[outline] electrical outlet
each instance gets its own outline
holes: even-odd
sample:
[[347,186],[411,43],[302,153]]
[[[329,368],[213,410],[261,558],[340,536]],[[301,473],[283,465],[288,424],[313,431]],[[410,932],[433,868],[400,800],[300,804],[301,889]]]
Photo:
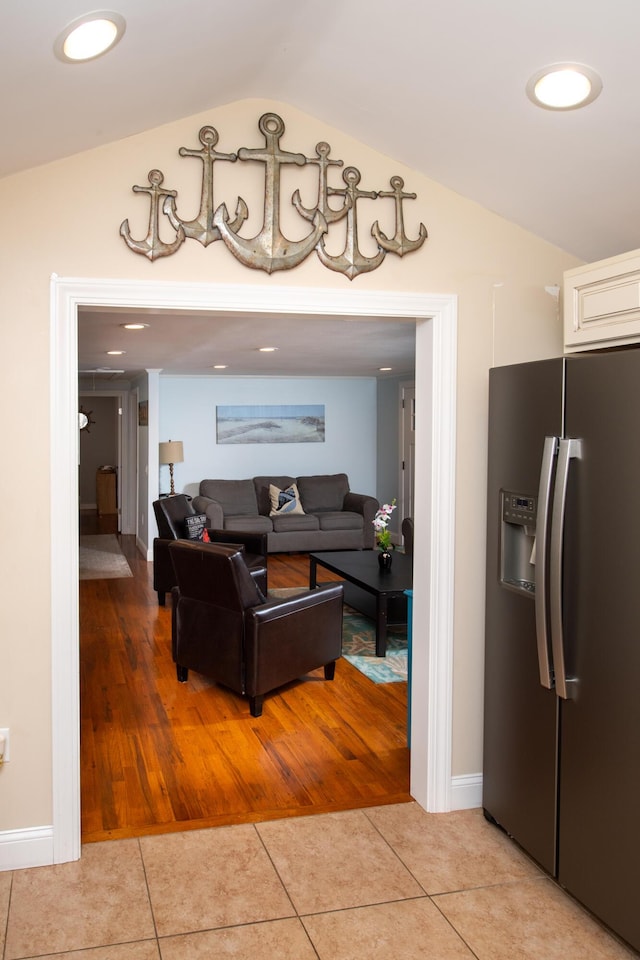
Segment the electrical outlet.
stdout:
[[0,763],[5,763],[9,761],[10,757],[10,740],[9,736],[10,732],[9,728],[0,728]]

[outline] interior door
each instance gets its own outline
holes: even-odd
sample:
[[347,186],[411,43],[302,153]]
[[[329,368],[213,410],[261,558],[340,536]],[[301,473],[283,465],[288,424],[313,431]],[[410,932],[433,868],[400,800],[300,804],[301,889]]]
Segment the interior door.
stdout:
[[413,517],[414,501],[415,449],[416,416],[415,397],[415,384],[402,384],[401,409],[401,464],[402,480],[401,484],[402,496],[400,508],[400,519],[407,517]]

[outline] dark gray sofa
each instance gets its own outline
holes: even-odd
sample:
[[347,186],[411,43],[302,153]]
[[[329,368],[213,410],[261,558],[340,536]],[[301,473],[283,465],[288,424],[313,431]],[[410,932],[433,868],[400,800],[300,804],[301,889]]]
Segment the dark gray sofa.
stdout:
[[[286,476],[258,476],[244,480],[203,479],[199,486],[199,495],[193,499],[193,506],[197,513],[207,514],[207,527],[267,534],[268,552],[284,552],[353,549],[369,549],[374,547],[374,531],[372,522],[380,503],[373,497],[350,492],[347,474],[337,474],[294,477]],[[303,513],[270,516],[271,508],[270,485],[284,491],[295,483],[298,489]]]

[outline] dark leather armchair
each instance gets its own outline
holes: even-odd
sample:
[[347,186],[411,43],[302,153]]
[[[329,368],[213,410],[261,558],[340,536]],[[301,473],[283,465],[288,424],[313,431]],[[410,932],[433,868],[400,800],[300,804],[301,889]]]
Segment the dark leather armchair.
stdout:
[[[185,519],[196,514],[190,497],[184,494],[159,499],[153,503],[159,535],[154,539],[153,546],[154,579],[153,588],[157,592],[159,605],[165,606],[165,595],[171,591],[176,582],[174,570],[168,548],[172,541],[186,538]],[[208,529],[208,535],[211,542],[233,543],[243,547],[246,553],[245,561],[261,592],[266,596],[267,590],[267,535],[237,531],[229,531]]]
[[172,592],[172,651],[179,681],[186,682],[190,668],[249,698],[251,715],[260,717],[265,694],[323,665],[326,680],[333,680],[336,660],[341,656],[343,589],[342,584],[305,592],[290,598],[264,600],[246,566],[243,552],[234,547],[181,540],[171,542],[169,549],[176,573],[177,585]]

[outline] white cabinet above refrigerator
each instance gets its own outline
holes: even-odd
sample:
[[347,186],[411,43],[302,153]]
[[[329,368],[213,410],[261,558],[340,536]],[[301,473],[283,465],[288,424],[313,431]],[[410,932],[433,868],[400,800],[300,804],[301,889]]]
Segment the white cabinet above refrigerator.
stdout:
[[564,273],[564,333],[565,351],[568,353],[640,342],[640,249],[569,270]]

